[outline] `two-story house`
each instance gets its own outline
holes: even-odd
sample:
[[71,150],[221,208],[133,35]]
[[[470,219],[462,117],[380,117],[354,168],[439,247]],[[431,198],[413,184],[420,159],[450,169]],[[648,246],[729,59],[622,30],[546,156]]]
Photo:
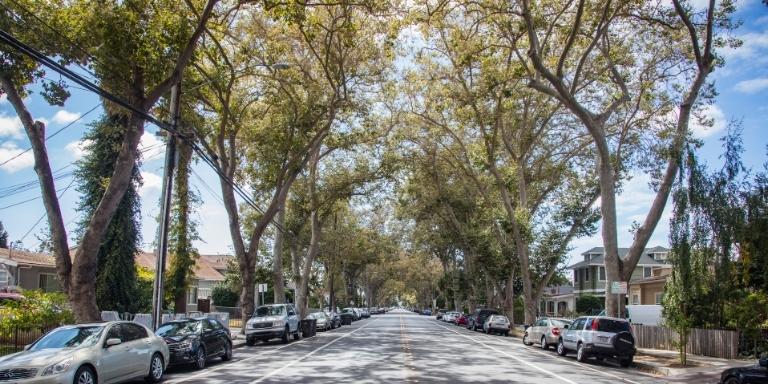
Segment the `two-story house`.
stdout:
[[[596,247],[582,253],[583,260],[569,267],[573,272],[574,289],[573,293],[576,298],[587,294],[605,298],[607,280],[604,264],[604,247]],[[667,262],[669,249],[658,246],[651,248],[645,249],[633,273],[628,286],[629,304],[636,302],[640,304],[643,295],[635,288],[635,294],[639,295],[635,301],[632,296],[632,289],[638,286],[634,283],[668,274],[672,267]],[[628,254],[629,248],[619,248],[619,256],[623,258]],[[663,282],[661,288],[663,293]]]

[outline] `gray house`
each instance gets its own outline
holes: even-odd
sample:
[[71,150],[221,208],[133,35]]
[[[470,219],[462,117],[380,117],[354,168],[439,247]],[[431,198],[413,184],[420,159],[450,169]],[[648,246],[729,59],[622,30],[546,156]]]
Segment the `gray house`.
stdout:
[[12,286],[17,286],[24,289],[31,290],[39,289],[47,292],[60,291],[61,287],[56,270],[54,257],[51,255],[29,252],[13,249],[0,248],[0,288]]
[[[579,297],[583,295],[590,294],[599,297],[605,297],[606,285],[606,273],[604,265],[604,247],[596,247],[582,253],[583,260],[569,267],[573,270],[574,286],[573,293],[575,297]],[[658,275],[660,270],[670,268],[667,258],[669,253],[669,249],[659,246],[645,249],[631,277],[630,282],[637,281],[652,277]],[[619,248],[619,256],[623,258],[628,254],[629,248]]]

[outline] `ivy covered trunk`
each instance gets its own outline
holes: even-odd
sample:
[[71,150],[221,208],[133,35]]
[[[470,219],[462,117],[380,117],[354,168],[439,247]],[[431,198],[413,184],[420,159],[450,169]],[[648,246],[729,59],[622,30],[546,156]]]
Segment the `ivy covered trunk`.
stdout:
[[[169,241],[170,264],[167,274],[167,281],[166,302],[174,302],[175,313],[185,313],[187,309],[187,302],[186,293],[194,276],[196,262],[199,256],[191,242],[199,238],[194,223],[190,218],[191,205],[195,204],[198,200],[189,187],[189,178],[193,153],[190,145],[180,140],[177,149],[178,154],[177,171],[175,177],[172,214]],[[187,137],[192,137],[188,133]]]
[[[135,255],[138,250],[140,240],[140,203],[136,188],[141,181],[138,167],[134,165],[130,184],[119,203],[117,209],[107,227],[98,252],[98,269],[96,273],[95,285],[96,303],[101,310],[112,310],[120,312],[133,312],[137,309],[135,305],[136,283]],[[78,206],[83,218],[79,225],[80,237],[87,227],[105,192],[105,183],[113,174],[116,160],[129,122],[126,116],[113,114],[104,117],[93,125],[91,130],[85,135],[87,155],[80,161],[76,176],[79,183],[77,189],[82,195]]]

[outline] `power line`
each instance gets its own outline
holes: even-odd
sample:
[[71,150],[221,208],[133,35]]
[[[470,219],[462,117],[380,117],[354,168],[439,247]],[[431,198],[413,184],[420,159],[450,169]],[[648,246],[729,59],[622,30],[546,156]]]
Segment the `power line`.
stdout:
[[[53,70],[90,91],[113,103],[130,111],[147,121],[156,125],[160,128],[175,135],[190,145],[200,158],[212,168],[222,180],[229,184],[238,195],[249,205],[259,213],[265,214],[264,210],[256,204],[254,200],[238,185],[221,170],[211,157],[195,143],[193,139],[173,128],[171,124],[167,123],[140,109],[135,107],[118,96],[112,94],[79,75],[66,67],[49,58],[40,52],[17,39],[4,30],[0,30],[0,39],[7,44],[41,64]],[[272,218],[270,222],[281,232],[286,232],[285,228]]]
[[[44,142],[48,140],[57,135],[67,128],[73,125],[80,120],[90,113],[97,109],[101,105],[98,104],[92,108],[79,117],[75,120],[66,125],[44,139]],[[0,167],[18,158],[32,149],[32,147],[28,147],[23,151],[8,159],[0,163]]]
[[[23,235],[19,241],[23,241],[39,224],[46,216],[48,212],[44,212],[41,216],[29,230]],[[60,200],[67,191],[72,186],[74,182],[74,177],[73,179],[66,188],[64,188],[61,192],[58,197]]]

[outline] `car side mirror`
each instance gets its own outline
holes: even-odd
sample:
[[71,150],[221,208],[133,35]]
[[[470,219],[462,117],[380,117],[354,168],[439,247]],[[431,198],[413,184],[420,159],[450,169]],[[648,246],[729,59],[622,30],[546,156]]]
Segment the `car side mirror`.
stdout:
[[566,326],[565,324],[563,328],[565,329],[568,329],[570,326],[566,324]]
[[23,349],[25,351],[29,350],[31,348],[32,344],[28,344],[24,346]]
[[768,357],[761,357],[759,361],[759,365],[762,367],[768,367]]
[[117,338],[111,338],[106,340],[106,347],[109,347],[121,344],[122,343],[121,339]]

